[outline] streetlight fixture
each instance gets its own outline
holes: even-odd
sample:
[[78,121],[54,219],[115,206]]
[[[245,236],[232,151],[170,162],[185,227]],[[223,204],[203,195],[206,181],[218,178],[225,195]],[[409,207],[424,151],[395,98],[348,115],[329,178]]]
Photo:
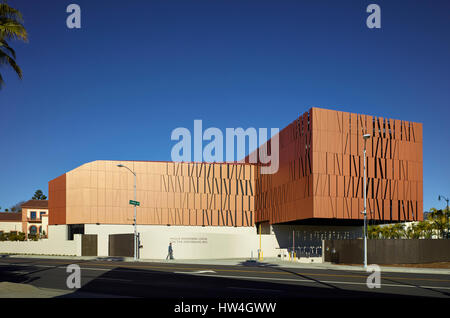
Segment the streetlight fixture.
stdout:
[[366,194],[367,190],[366,183],[366,145],[367,139],[368,139],[372,136],[369,134],[365,134],[363,135],[364,143],[364,184],[363,188],[364,198],[364,209],[363,213],[364,217],[364,232],[363,230],[364,236],[364,268],[367,268],[367,216],[367,210],[366,212],[367,206],[367,199]]
[[[439,201],[441,201],[441,199],[446,201],[447,205],[446,206],[446,213],[450,213],[449,208],[449,199],[441,195],[439,195],[438,198]],[[450,228],[450,220],[447,220],[447,238],[449,238]],[[450,216],[449,214],[448,219]]]
[[[136,205],[134,205],[134,261],[138,260],[137,259],[137,236],[136,217]],[[134,176],[134,201],[136,201],[136,174],[131,169],[124,165],[120,164],[118,164],[117,167],[121,168],[125,168],[129,170]]]

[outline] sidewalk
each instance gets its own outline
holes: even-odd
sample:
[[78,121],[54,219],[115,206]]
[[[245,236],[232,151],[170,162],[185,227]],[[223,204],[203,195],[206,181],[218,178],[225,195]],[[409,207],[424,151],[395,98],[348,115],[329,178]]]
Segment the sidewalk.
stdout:
[[6,282],[0,282],[0,298],[43,298],[56,297],[64,295],[72,292],[70,291],[58,290],[56,289],[40,288],[27,284],[16,283]]
[[86,292],[82,292],[75,290],[62,290],[58,289],[42,288],[38,287],[28,284],[22,283],[0,282],[0,298],[52,298],[56,297],[61,298],[127,298],[122,296],[92,293]]
[[[136,262],[146,262],[150,263],[154,262],[161,263],[211,265],[238,266],[261,266],[268,267],[275,266],[285,268],[312,269],[334,270],[353,271],[366,271],[362,265],[343,265],[328,263],[303,263],[281,260],[277,258],[267,258],[262,261],[258,261],[255,259],[241,258],[239,259],[186,259],[182,260],[140,259]],[[35,255],[22,255],[18,254],[10,255],[0,254],[0,260],[10,257],[15,258],[32,258],[70,260],[80,260],[122,262],[134,262],[133,257],[113,257],[91,256],[57,256]],[[400,267],[379,266],[383,272],[415,273],[420,274],[429,274],[450,275],[450,269],[434,268]]]

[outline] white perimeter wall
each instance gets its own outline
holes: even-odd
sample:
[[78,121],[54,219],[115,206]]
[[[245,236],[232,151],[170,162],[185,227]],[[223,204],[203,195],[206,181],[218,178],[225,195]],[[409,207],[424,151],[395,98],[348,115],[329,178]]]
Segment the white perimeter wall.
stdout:
[[0,242],[0,253],[21,254],[53,255],[81,256],[81,235],[75,235],[72,241],[67,240],[67,226],[63,225],[59,225],[57,226],[49,226],[49,238],[36,241],[4,241]]
[[[174,258],[179,259],[202,259],[225,258],[244,258],[257,257],[259,245],[259,237],[255,227],[212,227],[180,226],[138,225],[137,230],[141,238],[141,242],[140,259],[165,259],[168,253],[168,246],[171,241],[174,253]],[[85,234],[98,234],[98,256],[108,256],[109,234],[115,234],[134,233],[134,227],[131,225],[101,225],[87,224],[85,227]],[[278,244],[275,235],[262,235],[261,240],[264,257],[276,257]]]
[[[138,225],[137,230],[140,234],[142,247],[140,253],[140,259],[165,259],[168,253],[168,244],[172,243],[175,259],[203,259],[226,258],[257,258],[260,244],[260,237],[257,233],[256,227],[215,227],[181,226]],[[67,234],[68,230],[66,225],[51,225],[49,229],[49,238],[37,241],[13,242],[0,242],[0,253],[14,253],[52,255],[74,255],[81,256],[81,235],[75,235],[72,241],[67,240]],[[264,258],[271,257],[277,257],[281,252],[280,247],[284,249],[292,245],[292,231],[314,232],[319,231],[344,232],[356,232],[361,231],[360,227],[292,226],[273,226],[271,234],[261,235],[261,245]],[[109,234],[117,234],[134,233],[134,227],[130,225],[107,225],[85,224],[85,234],[98,234],[98,256],[107,257],[109,246]]]
[[6,233],[11,231],[15,231],[22,232],[22,223],[21,221],[19,222],[0,222],[0,231],[2,231]]

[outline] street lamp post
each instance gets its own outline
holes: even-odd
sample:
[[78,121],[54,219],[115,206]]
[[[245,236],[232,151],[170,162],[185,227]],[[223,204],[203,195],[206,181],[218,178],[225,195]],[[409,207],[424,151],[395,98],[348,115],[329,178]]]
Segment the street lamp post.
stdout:
[[[136,215],[136,205],[134,205],[134,261],[138,260],[137,259],[137,234]],[[134,201],[136,201],[136,176],[135,172],[134,172],[126,166],[121,164],[118,164],[117,167],[121,168],[125,168],[129,170],[134,176]]]
[[[439,202],[442,199],[446,201],[447,205],[446,206],[446,213],[449,214],[449,216],[446,218],[450,218],[449,204],[449,199],[441,195],[439,195],[438,198]],[[449,236],[450,230],[450,219],[448,219],[447,222],[447,238],[450,238]]]
[[363,214],[364,216],[364,232],[363,230],[364,236],[364,268],[367,268],[367,209],[367,199],[366,194],[367,190],[366,183],[366,145],[367,139],[371,137],[371,135],[369,134],[365,134],[363,135],[364,143],[364,184],[363,188],[364,198],[364,210]]

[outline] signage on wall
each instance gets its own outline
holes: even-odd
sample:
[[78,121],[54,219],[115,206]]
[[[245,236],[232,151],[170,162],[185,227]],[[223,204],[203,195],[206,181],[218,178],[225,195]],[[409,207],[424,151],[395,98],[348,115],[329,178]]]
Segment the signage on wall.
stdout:
[[175,244],[186,244],[190,243],[201,244],[207,244],[208,242],[208,241],[207,237],[171,237],[169,241]]

